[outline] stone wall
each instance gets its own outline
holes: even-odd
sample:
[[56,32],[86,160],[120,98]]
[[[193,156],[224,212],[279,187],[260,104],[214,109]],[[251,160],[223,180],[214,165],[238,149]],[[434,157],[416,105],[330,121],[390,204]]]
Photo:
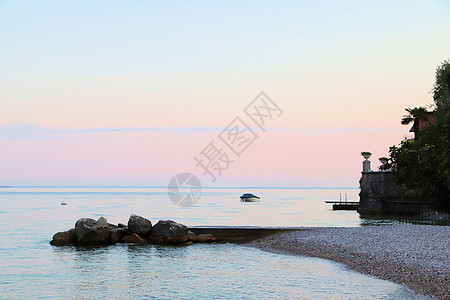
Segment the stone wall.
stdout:
[[423,205],[414,199],[411,192],[404,187],[394,184],[392,178],[392,173],[389,171],[370,171],[368,172],[362,172],[362,176],[360,180],[360,202],[358,210],[359,214],[387,214],[392,215],[418,213],[424,209]]

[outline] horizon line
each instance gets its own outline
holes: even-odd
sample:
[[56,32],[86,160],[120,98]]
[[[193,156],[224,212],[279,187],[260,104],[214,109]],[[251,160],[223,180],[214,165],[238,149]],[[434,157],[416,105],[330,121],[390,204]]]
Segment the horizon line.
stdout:
[[[167,188],[170,186],[86,186],[80,185],[82,186],[58,185],[51,185],[47,186],[43,185],[38,185],[34,186],[30,185],[19,186],[21,185],[12,186],[6,185],[8,186],[0,186],[0,188]],[[244,188],[253,189],[359,189],[359,187],[313,187],[288,187],[266,186],[232,186],[214,187],[210,187],[206,186],[200,188],[205,189],[246,189]],[[177,187],[180,188],[191,188],[189,187]]]

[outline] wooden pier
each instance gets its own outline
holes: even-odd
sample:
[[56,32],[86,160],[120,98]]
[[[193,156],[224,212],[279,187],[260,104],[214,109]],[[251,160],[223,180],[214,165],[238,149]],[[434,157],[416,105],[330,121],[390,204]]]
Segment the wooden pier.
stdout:
[[333,204],[333,210],[357,210],[359,206],[359,202],[354,202],[336,201],[325,201],[326,203]]
[[333,210],[357,210],[359,206],[359,201],[348,201],[347,198],[347,194],[345,194],[345,199],[342,199],[342,195],[340,193],[340,197],[339,201],[335,200],[324,201],[326,202],[324,203],[333,204],[332,206]]

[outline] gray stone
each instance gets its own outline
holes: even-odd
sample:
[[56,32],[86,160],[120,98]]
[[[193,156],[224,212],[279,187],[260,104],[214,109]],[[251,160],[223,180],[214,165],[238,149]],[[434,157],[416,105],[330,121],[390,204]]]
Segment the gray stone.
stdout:
[[110,233],[111,229],[106,222],[99,222],[89,218],[81,218],[76,222],[75,227],[75,233],[77,238],[78,244],[85,245],[97,245],[106,244],[110,243]]
[[150,236],[152,229],[152,224],[149,220],[137,215],[131,214],[128,221],[128,227],[129,233],[135,233],[144,238]]
[[102,216],[103,217],[101,217],[97,220],[98,224],[100,224],[106,226],[108,225],[107,219],[106,218]]
[[59,232],[54,235],[52,241],[49,243],[52,245],[65,245],[74,244],[77,242],[77,238],[74,229],[70,229],[70,230],[62,232]]
[[106,226],[111,229],[114,229],[119,227],[113,224],[109,223],[108,223],[106,218],[102,216],[103,217],[101,217],[97,220],[98,224],[101,224],[102,226]]
[[171,220],[161,220],[152,228],[151,242],[159,244],[181,244],[185,243],[189,240],[188,231],[188,227],[182,224],[175,222]]

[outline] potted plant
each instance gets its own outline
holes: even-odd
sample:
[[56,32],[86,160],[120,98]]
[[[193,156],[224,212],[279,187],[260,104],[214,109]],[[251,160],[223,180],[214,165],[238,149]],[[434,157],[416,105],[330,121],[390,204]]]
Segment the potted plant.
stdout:
[[382,164],[379,168],[380,171],[386,171],[391,169],[391,164],[387,161],[389,161],[389,158],[385,157],[380,157],[379,160]]
[[379,160],[383,165],[387,164],[389,159],[386,157],[380,157]]
[[362,153],[361,151],[361,155],[367,160],[369,159],[372,154],[372,153],[367,151],[363,151]]

